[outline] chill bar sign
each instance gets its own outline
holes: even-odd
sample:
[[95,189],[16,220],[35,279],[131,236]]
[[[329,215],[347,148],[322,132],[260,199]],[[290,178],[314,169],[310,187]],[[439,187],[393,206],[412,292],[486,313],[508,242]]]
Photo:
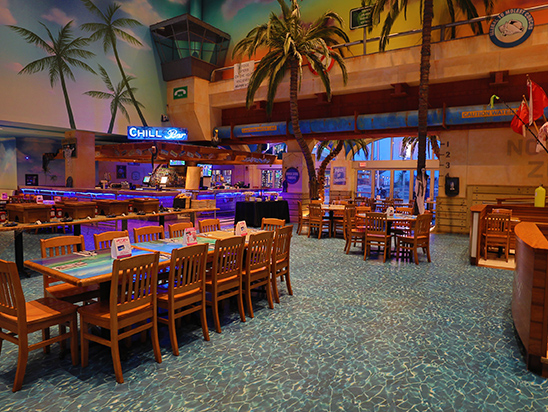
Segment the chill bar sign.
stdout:
[[188,131],[186,128],[164,127],[152,127],[132,126],[128,126],[127,133],[128,139],[133,140],[188,140]]

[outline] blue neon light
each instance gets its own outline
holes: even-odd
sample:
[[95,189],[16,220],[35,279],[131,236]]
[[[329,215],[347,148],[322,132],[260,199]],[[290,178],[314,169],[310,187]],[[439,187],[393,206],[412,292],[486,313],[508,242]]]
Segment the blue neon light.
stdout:
[[128,126],[127,131],[127,135],[128,139],[133,140],[188,140],[188,131],[186,128],[164,127],[154,127],[132,126]]

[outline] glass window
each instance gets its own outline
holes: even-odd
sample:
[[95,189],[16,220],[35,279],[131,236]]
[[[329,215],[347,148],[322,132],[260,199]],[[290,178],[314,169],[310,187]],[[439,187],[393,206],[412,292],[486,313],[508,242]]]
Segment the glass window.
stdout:
[[435,170],[437,171],[434,171],[434,185],[433,189],[434,195],[433,200],[436,200],[438,196],[438,192],[439,176],[439,170]]
[[363,150],[360,150],[354,155],[353,160],[356,161],[364,161],[369,160],[372,148],[372,145],[370,144],[367,145],[368,150],[368,154],[367,156]]
[[403,199],[403,203],[408,203],[409,199],[410,171],[408,170],[396,170],[394,173],[394,199]]
[[357,188],[356,193],[357,197],[371,197],[371,170],[357,170]]
[[329,203],[330,189],[330,174],[331,170],[329,169],[327,169],[325,173],[325,177],[324,194],[324,203]]
[[402,152],[402,145],[403,137],[395,137],[394,139],[393,137],[392,152],[392,159],[395,160],[410,160],[412,156],[411,151],[409,147],[404,147]]
[[386,198],[390,196],[390,183],[391,175],[390,170],[377,170],[373,173],[375,173],[375,197],[380,196],[381,199]]
[[385,138],[377,141],[373,143],[372,160],[391,160],[391,138]]

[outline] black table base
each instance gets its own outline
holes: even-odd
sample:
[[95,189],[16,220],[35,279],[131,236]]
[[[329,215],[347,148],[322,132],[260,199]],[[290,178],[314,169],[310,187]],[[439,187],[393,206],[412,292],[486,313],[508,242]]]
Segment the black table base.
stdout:
[[248,227],[261,227],[262,218],[272,218],[285,219],[286,223],[290,223],[289,208],[288,202],[284,200],[280,201],[252,202],[237,202],[235,212],[235,223],[244,220],[245,220]]

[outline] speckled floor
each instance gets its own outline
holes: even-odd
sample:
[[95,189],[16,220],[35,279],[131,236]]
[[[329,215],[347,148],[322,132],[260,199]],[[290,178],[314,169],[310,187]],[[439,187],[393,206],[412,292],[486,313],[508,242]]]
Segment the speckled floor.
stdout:
[[[180,357],[172,356],[166,327],[160,327],[163,363],[155,363],[150,342],[133,344],[130,359],[122,363],[126,384],[120,385],[115,381],[109,350],[92,345],[89,368],[72,367],[69,355],[60,360],[57,345],[48,356],[37,350],[31,354],[22,391],[11,393],[16,366],[16,347],[6,341],[0,359],[0,411],[400,411],[546,411],[548,407],[548,381],[526,371],[514,333],[510,309],[513,271],[469,266],[467,236],[432,235],[432,264],[421,255],[421,265],[392,261],[384,264],[375,257],[365,262],[357,248],[348,255],[343,254],[343,239],[315,239],[294,235],[292,243],[292,278],[294,295],[290,297],[282,286],[281,303],[271,311],[259,294],[254,298],[256,318],[241,323],[233,306],[224,305],[223,334],[216,334],[210,326],[211,342],[204,342],[196,319],[191,318],[179,332]],[[28,300],[41,295],[41,278],[34,274],[21,280]],[[50,234],[25,234],[26,259],[39,255],[37,238]],[[12,234],[0,237],[0,258],[13,259]]]

